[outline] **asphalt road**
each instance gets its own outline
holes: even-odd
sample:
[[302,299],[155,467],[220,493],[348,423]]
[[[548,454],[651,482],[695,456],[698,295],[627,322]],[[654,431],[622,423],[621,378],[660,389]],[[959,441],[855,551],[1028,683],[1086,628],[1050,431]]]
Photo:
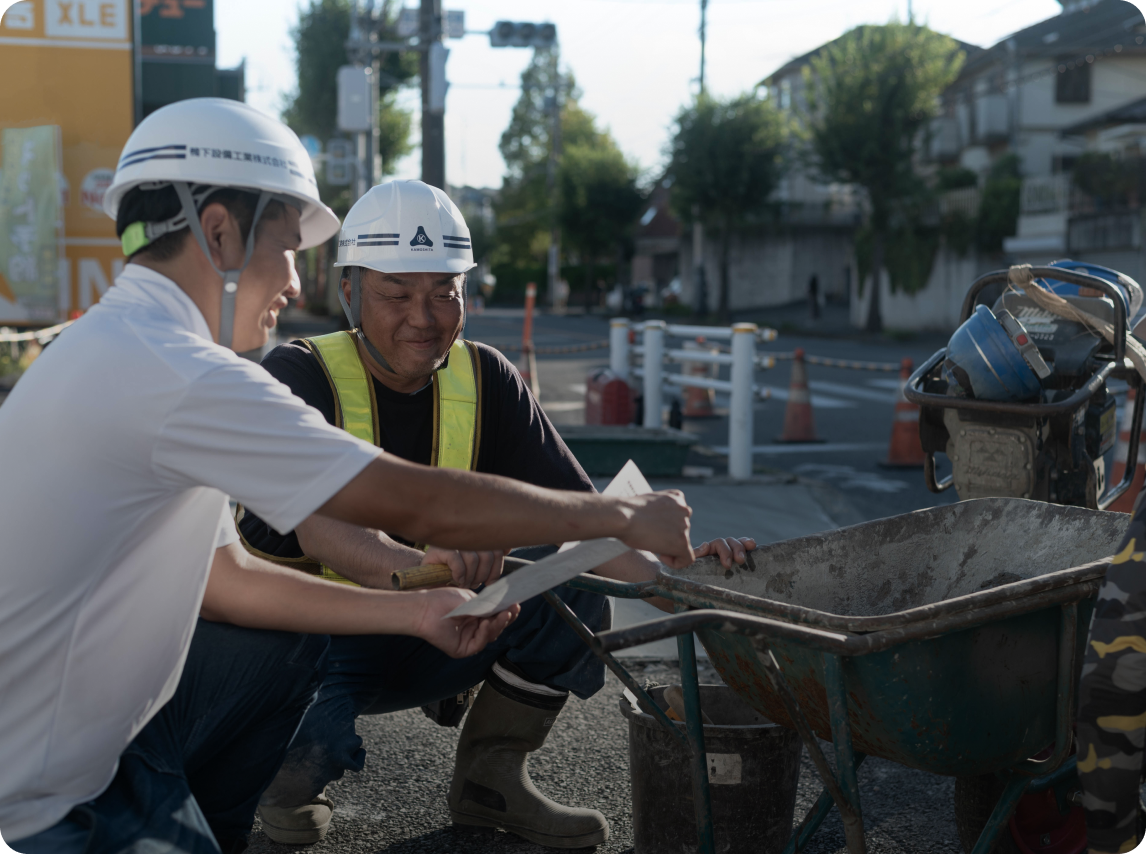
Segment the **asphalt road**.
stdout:
[[[336,805],[331,831],[324,841],[305,850],[320,854],[427,854],[441,852],[540,854],[551,851],[504,832],[476,833],[453,829],[445,802],[452,773],[456,730],[438,727],[416,710],[359,719],[358,730],[369,753],[364,771],[331,785],[328,792]],[[620,684],[610,675],[603,690],[586,702],[571,698],[545,746],[530,757],[531,778],[544,793],[563,803],[594,807],[604,812],[612,827],[609,841],[595,849],[600,854],[634,852],[627,726],[618,709]],[[867,760],[859,773],[869,854],[958,854],[960,849],[952,811],[953,781],[876,760]],[[846,854],[842,826],[834,810],[806,850],[806,854]],[[822,786],[804,752],[795,813],[797,823],[819,795]],[[680,681],[676,668],[655,663],[632,668],[639,681],[650,679],[664,685]],[[271,843],[256,824],[248,854],[284,854],[301,849]],[[680,848],[662,854],[695,852],[695,840],[680,839]],[[713,670],[701,670],[702,683],[719,682]],[[780,854],[755,849],[751,854]]]
[[[757,372],[756,383],[771,389],[772,399],[756,403],[754,418],[754,466],[759,473],[785,472],[831,485],[854,506],[858,520],[879,518],[955,501],[953,490],[936,496],[925,489],[921,469],[888,469],[880,465],[887,455],[899,374],[808,366],[816,432],[822,443],[793,445],[774,441],[782,432],[792,361],[779,361],[773,370]],[[758,346],[758,351],[788,353],[800,346],[809,354],[830,358],[895,363],[910,357],[916,365],[946,343],[943,336],[925,336],[903,341],[826,338],[782,333],[776,342]],[[608,365],[608,349],[563,355],[540,355],[538,361],[542,405],[555,423],[584,423],[585,378],[594,369]],[[604,317],[539,315],[534,321],[534,343],[540,349],[586,345],[608,339],[608,321]],[[469,318],[466,336],[500,348],[520,346],[523,313],[519,310],[497,309]],[[716,394],[716,418],[685,419],[684,429],[700,436],[703,445],[717,449],[728,446],[727,396]],[[693,455],[690,463],[712,467],[717,475],[727,471],[727,461],[723,455]],[[520,364],[520,353],[507,351],[507,356]],[[672,400],[666,391],[665,408]]]

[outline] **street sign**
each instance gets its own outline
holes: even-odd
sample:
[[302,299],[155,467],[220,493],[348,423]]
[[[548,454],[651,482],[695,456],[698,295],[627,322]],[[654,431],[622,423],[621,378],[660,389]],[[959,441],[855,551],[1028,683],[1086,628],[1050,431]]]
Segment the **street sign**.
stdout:
[[337,129],[347,132],[369,132],[373,126],[372,79],[372,70],[368,67],[347,65],[340,68],[337,74]]
[[[420,29],[420,10],[416,8],[404,8],[400,11],[396,26],[396,33],[399,38],[411,38],[419,35]],[[443,15],[443,35],[447,38],[462,38],[465,34],[465,10],[446,10]]]
[[336,186],[347,186],[352,183],[357,162],[356,145],[351,140],[343,139],[330,139],[326,144],[325,177],[327,183]]
[[443,28],[443,33],[445,37],[454,39],[461,38],[465,35],[465,14],[464,10],[448,10],[444,13]]
[[397,35],[401,38],[410,38],[418,35],[420,27],[420,10],[416,8],[404,8],[400,11],[397,23]]
[[448,85],[446,78],[446,63],[450,51],[439,40],[430,44],[429,53],[429,66],[430,78],[428,106],[428,111],[437,113],[444,112],[445,106],[445,101]]
[[[62,211],[64,253],[58,264],[54,305],[49,306],[39,300],[12,299],[0,292],[0,322],[52,323],[76,309],[86,309],[108,289],[124,263],[113,221],[102,211],[102,199],[133,125],[132,20],[130,0],[23,0],[10,9],[0,22],[0,80],[20,82],[0,87],[0,145],[21,145],[20,163],[26,138],[7,135],[6,130],[59,127],[57,163],[62,159],[62,173],[55,181],[45,176],[46,187],[55,182]],[[0,155],[7,166],[12,152],[5,150]],[[44,288],[43,269],[38,269],[40,286]],[[41,148],[34,160],[48,156]],[[0,272],[8,278],[11,268]],[[22,250],[15,257],[28,257]]]
[[314,135],[306,134],[300,137],[300,141],[312,160],[318,158],[322,153],[322,144]]

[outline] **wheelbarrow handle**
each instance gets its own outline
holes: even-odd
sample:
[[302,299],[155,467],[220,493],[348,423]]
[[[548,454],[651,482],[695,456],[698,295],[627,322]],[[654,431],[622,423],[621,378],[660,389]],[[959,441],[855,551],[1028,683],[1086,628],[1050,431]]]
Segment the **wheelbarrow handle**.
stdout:
[[694,632],[700,628],[773,638],[782,638],[801,641],[819,649],[839,653],[845,652],[848,635],[725,610],[701,609],[676,614],[597,634],[593,641],[594,647],[602,652],[611,652]]

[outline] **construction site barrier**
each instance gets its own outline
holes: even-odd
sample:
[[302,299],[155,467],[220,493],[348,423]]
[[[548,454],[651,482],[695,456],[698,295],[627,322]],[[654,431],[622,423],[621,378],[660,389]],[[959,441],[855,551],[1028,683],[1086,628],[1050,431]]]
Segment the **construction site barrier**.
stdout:
[[[642,379],[644,403],[644,427],[662,427],[662,406],[664,386],[712,389],[730,394],[729,427],[729,474],[733,479],[744,480],[752,476],[753,407],[755,400],[768,397],[767,391],[754,384],[754,371],[774,365],[774,359],[756,354],[757,341],[775,341],[776,330],[758,328],[754,323],[739,323],[727,328],[668,324],[663,321],[649,321],[635,325],[625,318],[614,318],[610,325],[610,366],[614,373],[627,381],[631,376]],[[665,347],[665,337],[727,339],[730,343],[730,353],[716,353]],[[730,380],[721,380],[688,372],[668,373],[663,369],[666,363],[689,365],[697,362],[730,366]],[[642,334],[642,344],[630,344],[630,332]],[[639,358],[642,366],[634,368],[630,363],[634,356]]]
[[6,327],[0,328],[0,343],[12,343],[34,341],[44,344],[56,337],[61,331],[71,325],[71,320],[61,324],[47,328],[17,333]]
[[[572,345],[557,347],[533,347],[532,352],[538,355],[556,355],[576,353],[604,349],[610,347],[610,341],[603,340],[580,345]],[[490,345],[502,352],[520,352],[524,349],[522,345],[509,345],[501,346]]]
[[[827,367],[883,372],[900,372],[901,362],[876,362],[834,359],[804,354],[803,360],[806,364]],[[775,360],[790,361],[795,359],[795,352],[788,353],[768,353],[767,356]]]

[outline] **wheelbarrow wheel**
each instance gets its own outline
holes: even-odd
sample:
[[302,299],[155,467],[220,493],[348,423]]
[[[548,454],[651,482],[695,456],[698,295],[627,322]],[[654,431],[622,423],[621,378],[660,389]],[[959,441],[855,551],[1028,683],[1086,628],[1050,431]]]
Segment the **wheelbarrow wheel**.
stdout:
[[[968,854],[972,851],[983,829],[986,825],[1003,790],[1005,784],[992,774],[977,776],[957,777],[955,782],[954,801],[955,820],[963,851]],[[1021,850],[1015,843],[1008,826],[1002,829],[991,854],[1022,854]]]

